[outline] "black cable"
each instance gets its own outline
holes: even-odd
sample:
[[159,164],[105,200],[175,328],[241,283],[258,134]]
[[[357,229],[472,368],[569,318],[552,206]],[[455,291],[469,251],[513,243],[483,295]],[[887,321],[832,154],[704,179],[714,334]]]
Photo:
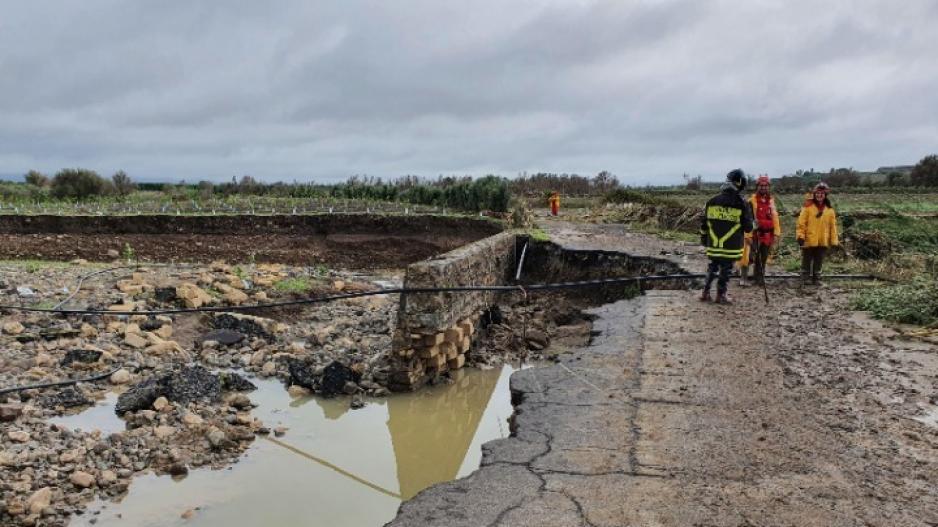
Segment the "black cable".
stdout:
[[71,385],[84,382],[91,382],[103,379],[109,377],[121,368],[119,365],[118,367],[109,372],[86,378],[80,379],[74,379],[62,381],[15,387],[10,388],[0,389],[0,396],[21,391]]
[[[94,310],[68,310],[49,308],[36,308],[24,306],[0,305],[0,310],[49,313],[68,315],[160,315],[208,312],[229,312],[252,311],[273,308],[323,303],[339,300],[391,294],[412,294],[458,292],[502,292],[521,291],[520,286],[512,285],[470,286],[419,288],[391,288],[288,301],[238,306],[211,306],[195,308],[180,308],[156,310],[126,311]],[[623,277],[581,281],[524,285],[524,291],[537,291],[587,287],[614,284],[699,279],[705,278],[706,274],[683,273],[679,274]],[[827,275],[826,279],[852,279],[883,280],[871,275]],[[768,275],[765,279],[795,279],[800,275]]]

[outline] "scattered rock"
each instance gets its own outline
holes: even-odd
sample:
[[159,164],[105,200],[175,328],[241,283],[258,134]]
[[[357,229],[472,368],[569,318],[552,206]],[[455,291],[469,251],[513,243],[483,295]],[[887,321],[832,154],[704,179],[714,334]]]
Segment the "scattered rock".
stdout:
[[60,366],[65,367],[77,362],[80,363],[88,364],[97,362],[102,357],[102,352],[98,350],[75,349],[67,350],[65,357],[60,362]]
[[239,332],[227,329],[220,329],[209,332],[198,339],[202,342],[213,341],[224,346],[230,346],[241,342],[246,338],[245,335]]
[[29,433],[24,431],[18,430],[8,431],[7,435],[9,439],[15,442],[21,443],[25,443],[29,441],[31,437]]
[[25,286],[21,286],[16,288],[16,294],[21,297],[32,297],[37,294],[30,288]]
[[142,336],[136,333],[127,333],[124,339],[124,343],[129,346],[136,349],[142,349],[148,346],[148,341]]
[[175,434],[177,430],[175,427],[165,425],[161,425],[154,428],[154,436],[160,439],[164,439]]
[[220,429],[216,427],[212,427],[206,434],[206,437],[212,447],[217,449],[222,448],[227,444],[228,440],[226,434]]
[[261,318],[244,315],[239,315],[227,313],[222,313],[214,318],[214,327],[217,329],[227,329],[235,331],[245,335],[262,338],[271,343],[274,339],[273,335],[265,328]]
[[289,428],[281,426],[280,427],[276,427],[273,431],[275,436],[277,437],[281,437],[285,435]]
[[272,376],[276,374],[277,370],[276,362],[271,361],[267,361],[263,366],[261,372],[262,376]]
[[23,414],[23,405],[16,403],[8,403],[6,404],[0,404],[0,422],[11,422]]
[[82,471],[76,471],[71,474],[69,479],[73,484],[81,488],[88,488],[92,486],[95,482],[95,478],[90,474],[86,472]]
[[3,324],[2,328],[2,332],[9,335],[19,335],[26,329],[20,322],[16,321],[12,321]]
[[188,474],[189,470],[185,463],[177,462],[172,464],[167,468],[167,472],[172,476],[184,476]]
[[237,409],[243,410],[246,409],[250,409],[252,405],[250,398],[242,394],[238,393],[233,395],[229,397],[228,402],[229,405]]
[[332,397],[340,393],[344,393],[346,383],[350,382],[355,383],[360,379],[360,375],[357,374],[350,368],[337,361],[333,361],[324,369],[320,389],[320,394],[325,397]]
[[195,513],[194,509],[188,509],[181,514],[181,518],[187,520],[191,519],[194,515]]
[[43,396],[38,400],[42,406],[48,408],[54,408],[60,406],[66,408],[71,408],[90,405],[95,402],[73,386],[68,386],[55,392]]
[[132,377],[131,373],[127,370],[122,368],[112,374],[109,379],[112,384],[119,385],[127,384],[131,381]]
[[222,372],[219,374],[222,384],[222,388],[227,391],[252,391],[256,390],[256,386],[244,377],[236,373],[230,372]]
[[120,254],[118,250],[113,249],[109,249],[106,253],[107,257],[113,259],[119,258]]
[[165,408],[169,406],[169,402],[167,398],[163,396],[159,396],[152,404],[152,408],[158,412],[162,411]]
[[182,419],[183,423],[189,426],[195,426],[203,424],[204,421],[201,416],[193,412],[188,412],[183,415]]
[[288,371],[290,375],[291,384],[305,388],[312,391],[316,390],[317,379],[311,366],[303,361],[294,358],[288,359]]
[[31,514],[39,514],[51,504],[52,490],[50,487],[43,487],[34,492],[27,500],[27,508]]
[[292,397],[302,397],[307,396],[311,394],[310,390],[302,386],[296,385],[292,385],[287,388],[288,394]]

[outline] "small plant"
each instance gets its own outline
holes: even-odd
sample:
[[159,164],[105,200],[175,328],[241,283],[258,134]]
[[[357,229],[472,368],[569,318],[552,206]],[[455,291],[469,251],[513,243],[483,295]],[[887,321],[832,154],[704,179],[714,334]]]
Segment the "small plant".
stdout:
[[240,266],[235,266],[232,270],[233,273],[241,279],[244,280],[248,279],[248,275],[246,271]]
[[43,262],[31,260],[25,262],[25,269],[27,273],[32,274],[36,273],[43,268]]
[[121,253],[121,257],[128,263],[132,263],[135,259],[135,251],[129,243],[125,243]]
[[318,264],[311,270],[314,277],[321,278],[326,278],[329,274],[329,268],[324,264]]
[[305,277],[295,277],[293,278],[289,278],[279,281],[274,284],[274,289],[284,293],[295,293],[300,294],[308,292],[311,288],[310,280]]

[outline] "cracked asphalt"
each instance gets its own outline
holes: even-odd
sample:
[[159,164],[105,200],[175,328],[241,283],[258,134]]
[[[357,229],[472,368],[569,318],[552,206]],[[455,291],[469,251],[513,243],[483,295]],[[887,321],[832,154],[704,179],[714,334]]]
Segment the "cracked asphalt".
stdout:
[[[510,380],[515,409],[511,437],[484,444],[481,469],[464,479],[433,486],[403,504],[390,526],[931,526],[938,525],[938,428],[920,419],[938,400],[938,350],[931,344],[902,341],[889,328],[853,315],[845,307],[849,292],[833,287],[804,292],[779,286],[769,288],[774,303],[766,308],[759,289],[737,290],[737,305],[701,304],[690,291],[650,291],[638,298],[594,308],[594,338],[589,346],[563,354],[554,366],[517,371]],[[587,249],[593,243],[626,251],[635,240],[626,240],[603,226],[563,227],[551,232],[556,241]],[[700,262],[691,252],[667,247],[658,252],[693,269]],[[648,251],[647,239],[637,242]]]

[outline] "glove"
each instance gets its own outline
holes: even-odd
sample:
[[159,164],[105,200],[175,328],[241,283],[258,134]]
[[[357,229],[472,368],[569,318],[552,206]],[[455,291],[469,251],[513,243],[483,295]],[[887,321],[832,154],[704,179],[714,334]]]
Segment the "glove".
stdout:
[[805,240],[800,238],[798,240],[797,238],[797,242],[801,248],[802,246],[803,248],[805,241]]

